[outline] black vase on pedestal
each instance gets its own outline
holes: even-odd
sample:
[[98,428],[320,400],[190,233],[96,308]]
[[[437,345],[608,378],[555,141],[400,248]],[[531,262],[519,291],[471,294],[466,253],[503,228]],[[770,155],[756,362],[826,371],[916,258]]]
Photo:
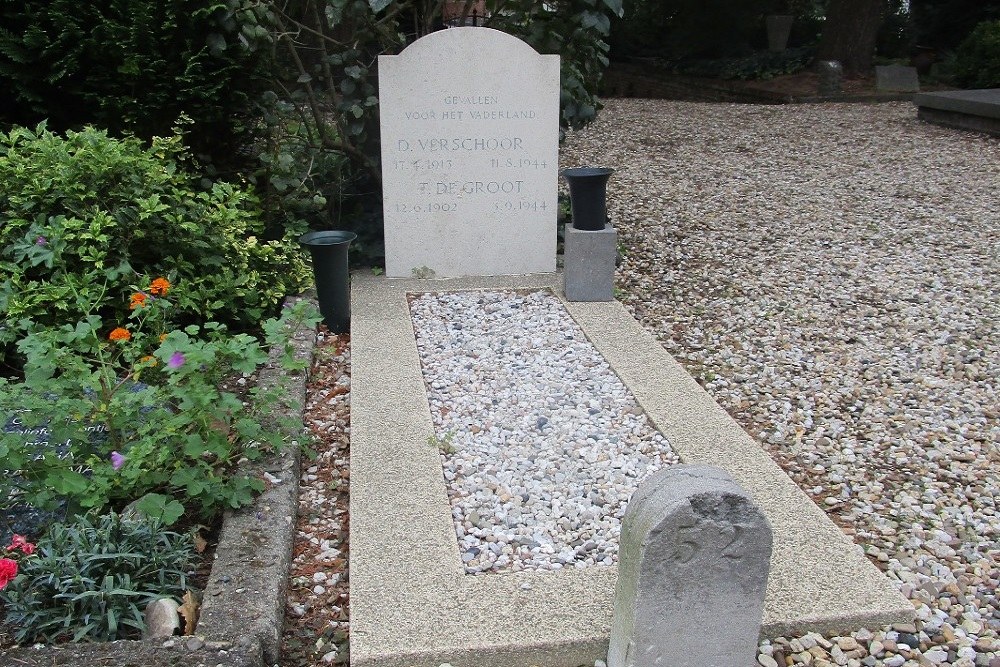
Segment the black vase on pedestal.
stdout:
[[312,231],[300,237],[299,242],[310,250],[312,257],[314,274],[320,311],[323,317],[324,323],[333,334],[350,333],[350,286],[348,262],[348,246],[358,237],[355,233],[343,231]]
[[572,226],[578,230],[595,231],[603,230],[607,223],[606,200],[606,185],[614,169],[609,168],[585,167],[564,169],[561,174],[568,181],[571,202]]

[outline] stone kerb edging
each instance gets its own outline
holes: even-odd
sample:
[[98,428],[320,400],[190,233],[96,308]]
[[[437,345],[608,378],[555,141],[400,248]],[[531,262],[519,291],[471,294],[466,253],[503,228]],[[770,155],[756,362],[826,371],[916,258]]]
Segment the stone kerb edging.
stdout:
[[[283,417],[290,417],[293,423],[302,425],[308,370],[289,372],[281,367],[279,350],[271,349],[269,362],[259,371],[258,384],[262,389],[284,387],[284,399],[271,410],[265,426],[282,429],[290,443],[279,455],[245,470],[252,476],[269,475],[268,488],[251,505],[225,515],[210,578],[204,594],[195,636],[101,644],[66,645],[15,649],[0,653],[0,664],[15,664],[21,667],[82,667],[139,664],[149,667],[164,667],[180,664],[209,664],[220,667],[261,667],[278,663],[298,498],[301,428],[283,428]],[[314,328],[301,327],[290,334],[296,360],[310,361],[315,341]],[[287,306],[312,296],[287,298]]]

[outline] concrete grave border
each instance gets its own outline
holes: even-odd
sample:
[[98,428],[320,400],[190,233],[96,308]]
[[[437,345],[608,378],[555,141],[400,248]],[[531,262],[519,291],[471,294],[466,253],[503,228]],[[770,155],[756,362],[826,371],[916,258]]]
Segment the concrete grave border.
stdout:
[[913,101],[918,108],[918,118],[923,121],[953,128],[987,133],[1000,137],[1000,89],[979,89],[922,93],[915,95]]
[[[447,661],[456,667],[530,666],[565,667],[590,664],[607,654],[617,567],[483,575],[464,575],[438,451],[433,445],[433,428],[406,299],[406,293],[482,289],[548,289],[563,299],[560,274],[433,280],[393,280],[357,273],[353,279],[351,502],[351,664],[356,667],[435,667]],[[720,466],[750,493],[773,527],[774,544],[762,632],[766,637],[808,632],[842,632],[912,620],[914,608],[844,534],[618,302],[564,304],[684,461]]]

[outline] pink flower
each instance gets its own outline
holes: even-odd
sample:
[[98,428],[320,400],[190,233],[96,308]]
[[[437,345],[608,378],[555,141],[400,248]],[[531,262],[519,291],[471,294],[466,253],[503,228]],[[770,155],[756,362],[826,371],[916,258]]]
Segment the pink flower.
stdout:
[[45,236],[38,236],[36,240],[36,245],[43,246],[47,244],[47,240]]
[[25,542],[20,547],[22,552],[26,555],[32,555],[35,551],[36,547],[33,543]]
[[19,548],[28,543],[25,537],[21,535],[14,534],[10,545],[7,550],[11,550]]
[[171,356],[167,364],[168,367],[172,369],[176,369],[182,366],[185,362],[185,358],[183,354],[179,352],[174,352]]
[[2,589],[18,575],[18,564],[14,560],[3,558],[0,561],[0,589]]
[[125,461],[125,456],[121,454],[117,451],[113,451],[110,456],[112,464],[114,470],[118,470],[124,465]]

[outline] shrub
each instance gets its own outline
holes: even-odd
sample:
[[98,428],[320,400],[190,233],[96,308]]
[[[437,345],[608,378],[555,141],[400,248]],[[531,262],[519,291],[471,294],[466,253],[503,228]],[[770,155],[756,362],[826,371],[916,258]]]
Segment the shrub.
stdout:
[[995,21],[985,21],[979,24],[961,44],[956,51],[954,74],[957,83],[968,88],[1000,88],[1000,20]]
[[726,79],[770,79],[780,75],[796,73],[805,69],[813,59],[814,49],[807,47],[801,47],[780,52],[760,51],[746,57],[709,60],[688,60],[675,63],[672,67],[673,71],[691,76]]
[[47,117],[51,126],[60,131],[92,124],[109,129],[115,135],[128,131],[144,139],[166,135],[182,113],[194,120],[190,138],[195,149],[223,161],[231,161],[236,149],[249,141],[253,102],[263,88],[270,63],[269,50],[253,48],[267,32],[254,23],[244,0],[115,0],[24,0],[0,3],[0,83],[12,118],[30,126]]
[[175,317],[180,323],[218,319],[241,328],[254,327],[288,294],[300,292],[309,277],[303,255],[293,240],[295,229],[274,240],[266,239],[257,199],[249,190],[226,182],[203,183],[190,173],[191,163],[179,135],[155,139],[148,149],[135,139],[111,139],[106,132],[90,128],[61,137],[40,126],[34,130],[16,128],[0,136],[0,306],[0,354],[33,325],[55,327],[81,319],[86,309],[109,319],[124,319],[130,284],[141,274],[168,275],[176,285]]
[[19,574],[0,594],[5,607],[6,620],[17,643],[94,640],[107,641],[140,637],[145,625],[142,611],[149,602],[160,597],[181,597],[187,586],[187,568],[192,558],[193,546],[191,536],[164,531],[156,520],[128,519],[114,513],[92,518],[80,516],[68,524],[54,524],[39,541],[33,556],[22,561]]
[[[37,331],[17,344],[26,359],[23,382],[0,381],[0,415],[17,414],[17,421],[0,434],[0,459],[9,470],[0,481],[1,497],[45,510],[67,502],[71,511],[90,508],[119,507],[142,496],[145,513],[173,521],[185,511],[207,520],[224,509],[244,506],[265,486],[262,480],[234,472],[240,460],[254,460],[283,442],[280,422],[263,427],[263,413],[279,396],[255,387],[243,400],[220,386],[236,373],[251,373],[267,360],[268,354],[255,339],[245,334],[230,335],[216,323],[173,329],[166,318],[169,282],[160,277],[136,290],[130,299],[131,318],[105,325],[100,317],[88,312],[80,322]],[[285,311],[283,319],[264,322],[268,346],[279,349],[287,342],[287,325],[294,320],[316,324],[305,303]],[[286,368],[300,368],[285,347]]]

